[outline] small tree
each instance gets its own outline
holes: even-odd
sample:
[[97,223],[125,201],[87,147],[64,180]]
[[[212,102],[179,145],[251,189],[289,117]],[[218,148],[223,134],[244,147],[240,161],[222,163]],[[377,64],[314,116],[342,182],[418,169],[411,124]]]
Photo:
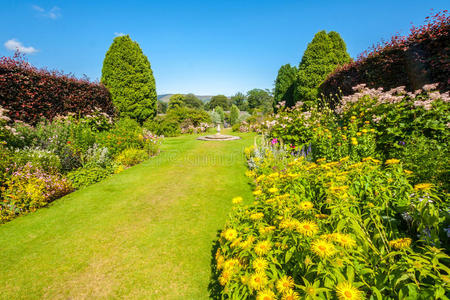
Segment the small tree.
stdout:
[[335,70],[338,66],[346,63],[350,61],[350,57],[346,50],[346,47],[344,42],[338,33],[334,32],[327,33],[324,31],[320,31],[315,35],[313,39],[308,45],[300,62],[297,79],[297,87],[294,94],[295,101],[316,101],[318,96],[318,87],[326,78],[328,74]]
[[198,109],[202,109],[203,107],[203,102],[199,99],[193,94],[188,94],[184,96],[183,100],[185,104],[186,108],[187,107]]
[[231,97],[231,103],[236,105],[240,110],[244,110],[244,111],[248,109],[248,103],[247,103],[245,94],[244,94],[240,92],[237,93]]
[[132,41],[130,37],[128,35],[116,37],[106,54],[103,63],[101,82],[109,89],[114,104],[121,117],[129,117],[142,123],[145,120],[156,115],[157,109],[157,98],[155,82],[149,60],[144,54],[137,42]]
[[240,112],[238,107],[234,104],[231,106],[230,113],[230,124],[232,125],[236,125],[234,124],[238,123],[239,117]]
[[160,114],[165,114],[167,112],[168,104],[165,102],[158,100],[157,103],[157,113]]
[[225,111],[229,110],[230,104],[229,105],[229,100],[226,96],[222,95],[216,95],[218,96],[213,96],[208,104],[209,108],[212,109],[216,107],[217,106],[221,106],[224,111]]
[[273,98],[269,90],[255,89],[254,89],[247,92],[247,97],[249,108],[252,110],[258,109],[264,112],[264,113],[268,113],[272,111],[273,102]]
[[184,97],[182,94],[175,94],[171,96],[169,100],[168,107],[169,110],[177,108],[184,107],[185,106]]
[[286,106],[289,107],[293,106],[295,104],[294,97],[294,93],[297,75],[297,68],[293,67],[289,64],[285,64],[279,69],[277,77],[275,81],[274,102],[274,106],[282,101],[286,102]]
[[216,106],[214,110],[216,112],[220,115],[220,120],[222,124],[224,122],[225,116],[223,108],[220,106]]

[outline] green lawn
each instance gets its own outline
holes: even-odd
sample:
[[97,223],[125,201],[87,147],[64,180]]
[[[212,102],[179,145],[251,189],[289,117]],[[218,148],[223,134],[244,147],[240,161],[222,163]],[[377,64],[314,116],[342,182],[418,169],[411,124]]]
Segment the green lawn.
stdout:
[[253,135],[243,134],[244,139],[235,141],[207,142],[195,140],[195,136],[185,136],[165,139],[160,155],[97,184],[71,194],[36,212],[0,226],[0,299],[7,299],[84,299],[100,298],[177,299],[208,299],[208,286],[210,271],[211,248],[217,232],[223,225],[231,207],[231,198],[238,195],[251,200],[251,189],[244,175],[245,167],[242,149],[253,142]]

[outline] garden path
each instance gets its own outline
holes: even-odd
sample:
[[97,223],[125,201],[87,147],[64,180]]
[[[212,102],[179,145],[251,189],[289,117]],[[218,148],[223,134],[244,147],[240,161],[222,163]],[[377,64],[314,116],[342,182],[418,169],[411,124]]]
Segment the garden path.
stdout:
[[206,299],[209,295],[207,290],[210,273],[211,248],[218,230],[223,226],[231,205],[231,198],[240,195],[251,201],[251,190],[244,175],[245,169],[243,148],[253,142],[253,136],[245,133],[242,140],[219,142],[199,142],[192,136],[169,138],[164,141],[160,155],[97,184],[71,194],[36,212],[0,226],[0,299],[36,298],[57,299],[126,298],[153,299]]

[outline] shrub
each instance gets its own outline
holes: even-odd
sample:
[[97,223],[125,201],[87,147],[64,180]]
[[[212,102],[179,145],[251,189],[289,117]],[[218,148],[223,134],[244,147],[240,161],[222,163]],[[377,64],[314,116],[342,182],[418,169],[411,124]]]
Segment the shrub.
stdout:
[[139,163],[145,160],[149,157],[148,153],[144,150],[132,148],[129,148],[124,150],[117,156],[115,160],[117,163],[126,167],[130,167]]
[[104,131],[98,134],[96,142],[99,146],[108,148],[108,149],[113,157],[125,149],[130,147],[137,148],[143,148],[143,142],[137,137],[142,133],[142,129],[137,121],[127,118],[123,118],[114,124],[113,128],[109,131]]
[[237,123],[239,119],[240,112],[238,107],[237,106],[233,104],[231,107],[230,114],[230,118],[229,116],[230,122],[230,124],[233,125]]
[[275,81],[274,100],[274,105],[275,105],[281,102],[285,102],[288,107],[295,105],[294,90],[295,92],[297,77],[297,69],[294,65],[292,68],[290,64],[286,64],[279,68],[277,77]]
[[14,152],[13,156],[13,161],[19,166],[23,166],[30,163],[35,167],[46,172],[51,173],[56,173],[60,171],[61,167],[61,162],[59,156],[55,154],[50,151],[37,148],[24,148],[22,149],[18,149]]
[[110,90],[113,103],[117,109],[121,117],[126,117],[134,119],[141,123],[147,119],[152,118],[156,115],[157,107],[157,98],[155,82],[149,60],[143,53],[137,42],[131,40],[130,35],[116,37],[106,54],[103,64],[101,81]]
[[388,90],[396,87],[403,86],[409,91],[417,90],[426,84],[439,83],[439,91],[444,92],[449,90],[450,69],[447,64],[450,59],[448,48],[448,41],[450,33],[450,17],[446,11],[431,16],[423,26],[413,27],[410,34],[406,36],[397,35],[392,37],[390,41],[380,44],[365,52],[355,61],[335,70],[320,86],[320,91],[332,105],[338,104],[340,95],[349,95],[353,93],[353,87],[363,83],[372,88],[377,88],[381,87]]
[[0,204],[0,221],[6,221],[15,217],[37,209],[46,205],[54,200],[59,198],[71,192],[73,189],[69,181],[58,174],[49,174],[34,166],[30,162],[25,165],[12,174],[10,178],[5,182],[5,186],[3,194],[3,200]]
[[113,169],[111,167],[105,168],[98,165],[91,164],[86,167],[79,168],[67,174],[67,178],[71,181],[73,187],[77,189],[83,188],[93,184],[101,181],[109,177],[113,173]]
[[84,167],[89,166],[93,166],[91,165],[102,167],[102,168],[106,168],[110,166],[112,161],[111,162],[111,157],[110,157],[108,148],[104,147],[100,147],[98,144],[94,144],[93,146],[89,148],[86,152],[82,154],[82,160]]
[[20,120],[30,124],[36,124],[42,117],[51,120],[58,115],[64,115],[70,112],[74,112],[81,116],[89,114],[98,108],[109,115],[114,113],[112,104],[108,90],[101,84],[90,82],[84,79],[76,79],[75,77],[54,71],[49,71],[35,68],[23,60],[19,57],[9,58],[4,56],[0,60],[0,106],[8,110],[9,117],[14,120]]

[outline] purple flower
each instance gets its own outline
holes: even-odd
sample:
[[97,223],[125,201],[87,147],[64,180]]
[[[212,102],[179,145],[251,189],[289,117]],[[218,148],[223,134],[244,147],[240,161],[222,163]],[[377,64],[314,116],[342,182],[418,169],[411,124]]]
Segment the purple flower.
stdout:
[[271,142],[272,145],[274,145],[278,143],[278,142],[277,138],[273,138]]

